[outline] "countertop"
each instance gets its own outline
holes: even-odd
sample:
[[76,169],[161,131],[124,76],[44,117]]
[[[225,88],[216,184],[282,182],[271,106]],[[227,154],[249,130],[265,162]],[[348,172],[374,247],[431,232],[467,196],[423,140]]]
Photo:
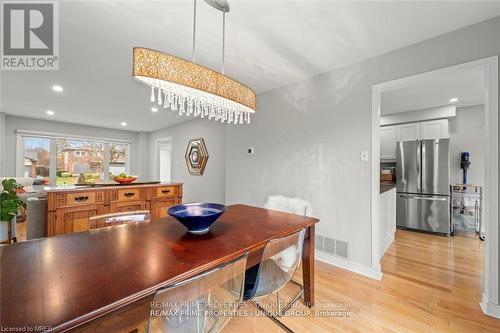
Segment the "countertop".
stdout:
[[176,182],[162,183],[158,181],[137,181],[127,184],[120,184],[115,182],[109,183],[100,183],[93,185],[76,185],[57,186],[43,187],[44,191],[48,192],[63,191],[79,191],[93,189],[93,190],[98,189],[114,188],[121,187],[125,188],[145,186],[169,186],[180,185],[183,183]]
[[388,191],[394,188],[396,188],[396,184],[394,183],[380,183],[380,193],[383,193]]

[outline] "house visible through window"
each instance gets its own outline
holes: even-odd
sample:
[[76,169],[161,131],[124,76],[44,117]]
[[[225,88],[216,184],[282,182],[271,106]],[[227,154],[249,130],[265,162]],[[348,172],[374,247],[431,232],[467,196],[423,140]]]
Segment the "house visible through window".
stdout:
[[[42,182],[46,184],[69,185],[80,183],[97,183],[108,180],[121,173],[126,173],[128,169],[128,154],[129,144],[82,139],[70,139],[54,137],[47,138],[19,135],[19,136],[23,151],[23,162],[22,176],[38,178]],[[20,165],[17,173],[21,173]]]
[[45,184],[49,184],[50,160],[50,156],[49,152],[50,148],[50,140],[45,138],[26,137],[24,141],[24,149],[23,160],[24,172],[22,176],[36,178],[41,182]]

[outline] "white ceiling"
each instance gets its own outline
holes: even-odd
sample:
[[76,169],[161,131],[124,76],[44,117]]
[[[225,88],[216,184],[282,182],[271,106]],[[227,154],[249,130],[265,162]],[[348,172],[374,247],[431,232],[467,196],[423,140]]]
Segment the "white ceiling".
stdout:
[[[430,80],[426,80],[414,85],[384,93],[382,95],[381,114],[388,114],[418,110],[452,104],[456,104],[457,107],[463,107],[475,105],[481,105],[485,103],[486,92],[484,71],[480,70],[462,70],[464,71],[446,73],[437,78]],[[448,101],[453,98],[458,98],[458,102],[454,103]]]
[[[132,46],[142,46],[156,49],[189,59],[191,55],[192,1],[164,1],[89,1],[73,2],[65,1],[60,3],[60,69],[56,71],[18,71],[2,72],[2,91],[1,110],[9,114],[40,118],[46,118],[45,109],[52,109],[56,114],[49,119],[121,129],[120,122],[127,121],[129,130],[152,131],[184,120],[167,111],[152,113],[148,99],[149,89],[131,78]],[[231,11],[227,16],[226,73],[253,88],[259,93],[328,71],[332,69],[430,38],[456,29],[500,15],[500,2],[459,1],[455,2],[416,1],[412,2],[395,1],[391,2],[277,1],[231,0]],[[215,69],[220,68],[222,22],[220,14],[202,1],[198,0],[197,62]],[[65,90],[61,95],[51,91],[52,84],[61,84]]]

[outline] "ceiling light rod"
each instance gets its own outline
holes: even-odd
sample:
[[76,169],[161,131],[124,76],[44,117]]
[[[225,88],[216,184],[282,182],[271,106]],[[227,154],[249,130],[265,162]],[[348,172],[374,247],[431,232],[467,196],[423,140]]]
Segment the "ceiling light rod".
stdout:
[[224,70],[225,56],[225,17],[226,11],[223,11],[223,33],[222,50],[222,60],[221,69],[221,73],[224,74]]
[[193,23],[193,28],[192,47],[192,62],[195,62],[196,58],[196,50],[195,46],[196,40],[196,8],[197,0],[194,0],[194,4]]

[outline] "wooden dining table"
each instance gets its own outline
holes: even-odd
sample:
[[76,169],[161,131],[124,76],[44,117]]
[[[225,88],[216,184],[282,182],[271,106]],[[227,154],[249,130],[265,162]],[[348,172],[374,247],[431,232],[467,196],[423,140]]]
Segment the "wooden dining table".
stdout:
[[302,271],[304,287],[304,300],[307,306],[314,305],[314,229],[318,219],[238,204],[228,206],[225,213],[211,227],[208,233],[201,235],[189,234],[184,226],[169,217],[151,221],[110,227],[89,231],[34,240],[0,248],[0,326],[2,330],[20,328],[50,331],[127,332],[148,318],[150,302],[158,289],[208,270],[248,252],[247,267],[251,267],[260,261],[264,247],[269,240],[307,228],[302,258]]

